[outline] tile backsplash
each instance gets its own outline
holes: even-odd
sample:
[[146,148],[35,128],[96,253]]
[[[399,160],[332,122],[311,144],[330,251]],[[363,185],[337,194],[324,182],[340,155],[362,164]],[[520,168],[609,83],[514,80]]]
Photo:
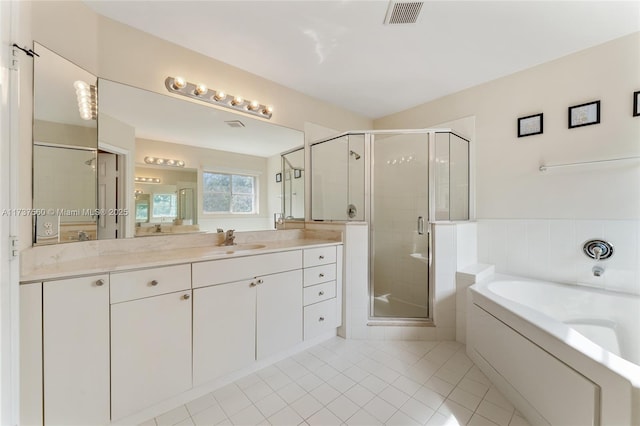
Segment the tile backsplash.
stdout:
[[[496,272],[511,274],[563,283],[584,285],[640,295],[640,220],[568,220],[538,219],[534,220],[520,219],[479,219],[478,224],[478,262],[495,265]],[[606,271],[601,277],[595,277],[591,271],[596,262],[585,255],[582,248],[584,242],[594,238],[606,240],[614,246],[614,253],[611,258],[598,262]]]

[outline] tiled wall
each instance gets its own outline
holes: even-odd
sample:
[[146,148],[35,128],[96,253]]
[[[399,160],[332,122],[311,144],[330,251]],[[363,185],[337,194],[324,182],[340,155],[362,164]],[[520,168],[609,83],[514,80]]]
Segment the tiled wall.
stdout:
[[[623,292],[640,294],[640,220],[535,220],[513,219],[478,219],[478,262],[495,265],[497,273],[505,273],[564,283],[585,285]],[[606,272],[600,277],[594,277],[592,271],[595,261],[587,257],[582,250],[583,242],[593,238],[603,239],[614,245],[614,255],[609,259],[599,262]]]

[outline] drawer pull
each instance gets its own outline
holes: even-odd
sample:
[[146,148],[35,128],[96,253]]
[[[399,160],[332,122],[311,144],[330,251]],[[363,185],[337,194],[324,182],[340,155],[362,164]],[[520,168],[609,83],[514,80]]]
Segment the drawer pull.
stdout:
[[323,296],[325,294],[324,291],[320,291],[318,294],[319,296]]
[[151,286],[156,286],[158,285],[158,281],[156,280],[152,280],[150,283]]
[[257,284],[255,282],[251,282],[250,285],[250,287],[255,287]]
[[264,283],[263,279],[258,279],[257,282],[257,284],[262,284]]
[[189,294],[185,294],[184,296],[183,294],[183,299],[186,300],[187,300],[191,297],[190,296]]
[[95,282],[96,286],[102,286],[104,285],[104,281],[103,279],[99,279]]
[[324,255],[320,255],[319,258],[319,260],[324,260],[325,256],[324,258]]
[[320,273],[319,276],[321,278],[325,277],[324,276],[324,273]]
[[325,318],[323,317],[319,317],[319,322],[321,322],[325,320]]

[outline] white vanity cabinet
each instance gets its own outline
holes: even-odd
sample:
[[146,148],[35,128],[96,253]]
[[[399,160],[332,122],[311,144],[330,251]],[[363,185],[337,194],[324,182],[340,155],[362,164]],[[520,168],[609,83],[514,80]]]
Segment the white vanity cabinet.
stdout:
[[110,422],[109,367],[109,276],[105,274],[93,276],[44,282],[42,299],[43,315],[43,375],[44,423],[50,425],[75,425],[106,424]]
[[[112,420],[117,420],[190,389],[192,384],[191,375],[192,366],[191,337],[192,301],[190,265],[179,265],[167,267],[111,274],[112,291],[111,318],[111,410]],[[125,294],[133,299],[124,298]]]
[[193,368],[194,386],[202,384],[252,364],[256,359],[260,360],[294,346],[302,341],[302,250],[295,250],[262,255],[196,263],[192,265],[194,294],[193,331]]
[[308,340],[335,329],[341,324],[341,316],[338,307],[341,296],[341,278],[338,274],[341,269],[341,251],[335,246],[309,249],[305,249],[303,254],[304,262],[304,339]]

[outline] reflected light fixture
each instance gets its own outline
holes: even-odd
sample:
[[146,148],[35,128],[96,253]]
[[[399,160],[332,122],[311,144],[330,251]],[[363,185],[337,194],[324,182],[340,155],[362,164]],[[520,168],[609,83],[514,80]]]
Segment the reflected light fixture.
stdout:
[[148,164],[177,167],[185,167],[185,162],[182,160],[168,159],[149,156],[144,157],[144,162]]
[[84,120],[97,120],[97,93],[96,86],[91,85],[81,80],[74,81],[74,83],[80,116]]
[[146,177],[142,177],[136,176],[135,178],[135,182],[142,183],[152,183],[157,184],[161,183],[161,179],[159,178]]
[[206,85],[199,83],[197,84],[186,81],[183,77],[167,77],[165,80],[165,86],[169,92],[178,94],[205,102],[239,111],[263,118],[270,119],[273,113],[273,107],[269,105],[265,105],[255,100],[248,102],[241,97],[228,94],[221,90],[208,89]]

